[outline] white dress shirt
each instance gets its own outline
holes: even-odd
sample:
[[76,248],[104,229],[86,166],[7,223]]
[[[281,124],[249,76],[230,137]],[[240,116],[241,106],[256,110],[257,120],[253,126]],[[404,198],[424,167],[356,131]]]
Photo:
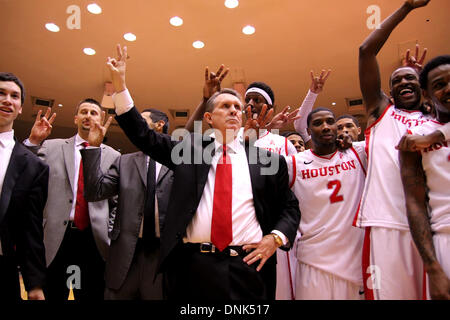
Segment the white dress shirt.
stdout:
[[[233,238],[230,245],[242,245],[261,241],[263,234],[255,213],[252,188],[247,158],[245,150],[238,137],[233,141],[227,145],[228,154],[232,164],[232,230]],[[215,179],[217,164],[222,155],[222,145],[215,140],[215,153],[213,157],[207,180],[196,213],[187,228],[186,236],[184,242],[200,243],[205,242],[211,242],[211,227],[213,206]]]
[[[1,196],[3,187],[3,183],[10,160],[13,149],[15,145],[14,136],[14,130],[10,130],[12,131],[4,132],[0,133],[0,198]],[[0,256],[2,254],[1,239],[0,241]]]

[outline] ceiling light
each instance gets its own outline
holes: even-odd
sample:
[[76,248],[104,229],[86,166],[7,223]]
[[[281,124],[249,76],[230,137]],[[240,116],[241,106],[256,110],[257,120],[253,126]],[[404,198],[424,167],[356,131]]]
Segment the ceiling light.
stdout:
[[201,41],[194,41],[196,42],[192,42],[194,43],[192,44],[194,48],[200,49],[204,47],[206,45]]
[[59,32],[60,30],[60,29],[56,24],[52,23],[46,23],[45,25],[46,29],[52,32]]
[[332,105],[335,106],[336,104],[336,102],[332,102]]
[[88,11],[93,14],[100,14],[102,11],[101,7],[95,3],[92,3],[87,6]]
[[242,32],[247,35],[250,35],[255,33],[255,28],[252,26],[248,25],[246,26],[242,29]]
[[138,38],[135,37],[137,36],[132,33],[125,33],[127,34],[123,34],[125,35],[123,36],[125,40],[130,41],[134,41]]
[[225,2],[225,6],[230,9],[235,8],[239,5],[239,1],[237,0],[226,0]]
[[63,104],[58,104],[58,107],[63,107]]
[[96,51],[94,49],[90,48],[84,48],[83,51],[86,55],[95,55],[96,53]]
[[170,18],[170,24],[177,27],[182,25],[183,23],[183,19],[177,16]]

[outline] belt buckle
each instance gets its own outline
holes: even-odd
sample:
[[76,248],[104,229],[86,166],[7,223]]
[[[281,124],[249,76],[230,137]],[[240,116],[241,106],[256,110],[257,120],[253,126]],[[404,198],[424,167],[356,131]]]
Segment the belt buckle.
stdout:
[[215,251],[215,246],[213,244],[209,243],[200,243],[200,252],[203,253],[214,253]]
[[229,249],[230,255],[231,256],[238,256],[239,255],[237,251],[233,249]]

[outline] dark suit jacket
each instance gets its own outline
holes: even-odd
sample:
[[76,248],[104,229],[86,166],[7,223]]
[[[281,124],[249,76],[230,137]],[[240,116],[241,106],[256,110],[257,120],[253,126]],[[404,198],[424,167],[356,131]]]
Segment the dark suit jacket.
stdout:
[[[116,159],[107,172],[103,173],[100,167],[101,149],[85,149],[81,151],[85,183],[85,198],[89,201],[97,201],[118,195],[118,205],[113,229],[111,233],[111,240],[105,272],[106,287],[117,290],[122,286],[132,262],[139,234],[147,192],[147,170],[146,155],[141,152],[123,155]],[[158,200],[158,206],[160,230],[163,230],[170,191],[173,179],[173,172],[166,167],[162,165],[156,184],[155,192]]]
[[[181,242],[186,233],[186,229],[195,214],[207,180],[210,165],[201,160],[199,164],[193,163],[194,153],[201,156],[205,150],[214,150],[210,141],[202,141],[202,136],[197,134],[188,135],[182,142],[172,141],[169,135],[159,134],[149,129],[146,123],[135,108],[115,118],[130,140],[142,151],[174,171],[174,180],[167,213],[165,228],[161,238],[161,253],[159,267],[164,269],[175,246]],[[279,157],[279,169],[275,175],[261,175],[261,169],[271,165],[261,163],[260,159],[254,164],[249,163],[249,167],[256,215],[264,235],[275,229],[281,231],[289,240],[289,245],[294,242],[300,218],[300,213],[297,199],[289,188],[287,166],[283,157],[263,151],[273,157]],[[266,263],[264,267],[270,276],[269,282],[271,286],[275,281],[276,255],[273,255]],[[171,157],[172,151],[176,146],[176,151],[183,149],[182,154],[192,153],[187,157],[190,161],[175,164]],[[247,150],[247,159],[250,149],[255,147],[249,146]]]
[[[16,141],[6,173],[0,197],[0,233],[3,255],[3,263],[19,265],[23,278],[26,291],[36,287],[44,287],[46,270],[45,251],[43,240],[43,211],[47,200],[49,169],[47,165],[20,143]],[[18,285],[18,277],[17,268],[11,273],[0,273],[0,291],[11,289],[4,286],[5,283],[11,283],[11,278]]]

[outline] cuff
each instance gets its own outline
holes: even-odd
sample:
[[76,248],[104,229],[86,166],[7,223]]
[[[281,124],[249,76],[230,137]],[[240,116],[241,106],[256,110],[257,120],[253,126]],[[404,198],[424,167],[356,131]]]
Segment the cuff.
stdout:
[[35,144],[34,144],[30,142],[28,138],[27,139],[23,141],[23,144],[28,147],[35,147],[40,146]]
[[115,111],[117,115],[120,115],[125,113],[129,111],[134,105],[134,103],[128,90],[129,89],[126,89],[118,93],[114,93],[112,96],[113,101],[115,106]]
[[282,239],[283,245],[284,246],[286,246],[289,242],[285,235],[281,232],[277,230],[273,230],[270,232],[276,234]]

